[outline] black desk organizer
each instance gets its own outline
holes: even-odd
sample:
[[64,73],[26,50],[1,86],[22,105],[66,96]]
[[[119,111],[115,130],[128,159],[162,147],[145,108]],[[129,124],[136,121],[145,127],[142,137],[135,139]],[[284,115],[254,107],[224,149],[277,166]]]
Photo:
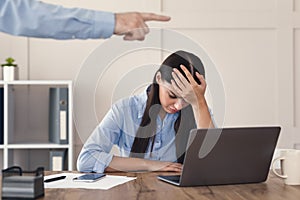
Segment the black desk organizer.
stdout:
[[35,171],[22,171],[21,167],[15,166],[2,170],[2,199],[34,199],[38,197],[44,196],[44,168],[42,167],[37,168]]

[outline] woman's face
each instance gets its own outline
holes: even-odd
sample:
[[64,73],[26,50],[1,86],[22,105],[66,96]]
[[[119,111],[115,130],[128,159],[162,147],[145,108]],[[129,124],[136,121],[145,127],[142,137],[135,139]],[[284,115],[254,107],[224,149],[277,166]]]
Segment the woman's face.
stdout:
[[159,85],[159,97],[161,104],[161,105],[165,112],[172,114],[173,114],[186,107],[189,105],[182,97],[178,95],[178,94],[175,90],[171,84],[166,81],[162,80],[160,76],[160,72],[159,71],[156,77],[157,82]]

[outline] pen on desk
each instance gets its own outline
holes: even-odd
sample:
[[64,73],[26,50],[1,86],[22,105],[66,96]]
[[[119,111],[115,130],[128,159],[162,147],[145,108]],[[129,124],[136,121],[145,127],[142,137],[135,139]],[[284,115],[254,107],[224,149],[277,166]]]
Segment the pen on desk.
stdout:
[[61,176],[57,177],[51,178],[44,180],[45,183],[53,182],[54,181],[61,180],[66,178],[66,176]]

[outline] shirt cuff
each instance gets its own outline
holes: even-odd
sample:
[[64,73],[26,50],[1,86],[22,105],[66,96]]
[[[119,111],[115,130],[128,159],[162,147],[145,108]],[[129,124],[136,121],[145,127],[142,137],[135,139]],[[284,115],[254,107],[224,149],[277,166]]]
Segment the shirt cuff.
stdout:
[[96,11],[94,13],[94,18],[95,20],[93,33],[92,38],[108,38],[112,36],[114,32],[115,22],[115,14],[110,12]]

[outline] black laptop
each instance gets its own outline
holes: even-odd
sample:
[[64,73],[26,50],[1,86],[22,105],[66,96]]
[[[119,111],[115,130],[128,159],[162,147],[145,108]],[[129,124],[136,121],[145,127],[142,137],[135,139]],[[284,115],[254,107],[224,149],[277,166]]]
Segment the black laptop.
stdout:
[[273,155],[277,142],[281,128],[279,127],[245,127],[241,128],[225,128],[221,129],[217,128],[211,129],[194,129],[190,131],[186,154],[181,175],[175,176],[158,176],[158,179],[179,186],[191,186],[237,184],[256,183],[263,182],[267,179]]

